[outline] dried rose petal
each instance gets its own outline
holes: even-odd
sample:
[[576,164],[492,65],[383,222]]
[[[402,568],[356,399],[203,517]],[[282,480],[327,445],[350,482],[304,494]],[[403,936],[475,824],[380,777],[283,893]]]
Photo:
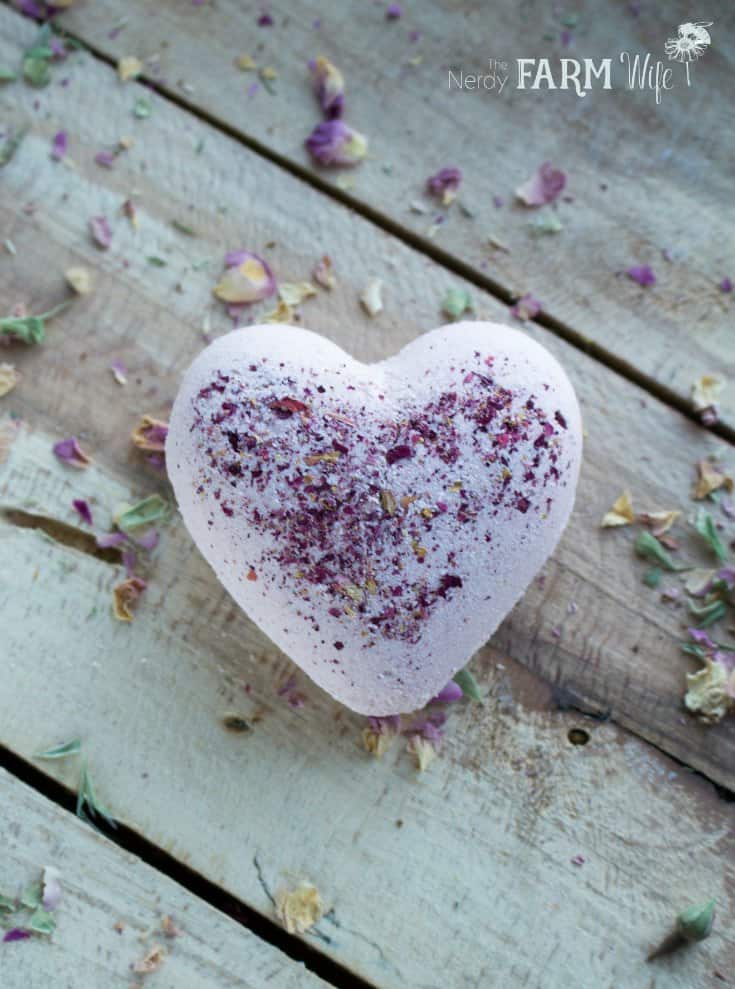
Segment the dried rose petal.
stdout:
[[62,160],[68,152],[68,135],[66,131],[62,130],[55,134],[52,144],[51,157],[57,160]]
[[0,363],[0,397],[7,395],[18,383],[21,377],[14,365],[6,363]]
[[341,72],[330,60],[323,56],[318,56],[310,65],[316,94],[324,114],[329,118],[336,118],[341,117],[344,109],[344,80]]
[[165,445],[168,432],[168,422],[156,419],[145,413],[131,435],[131,440],[136,447],[144,451],[161,453],[165,452]]
[[331,259],[329,255],[324,255],[321,260],[317,262],[312,271],[312,278],[322,287],[330,290],[336,285],[336,279]]
[[566,184],[566,175],[563,171],[555,169],[549,162],[543,162],[533,176],[516,189],[516,197],[527,206],[536,207],[551,203],[560,195]]
[[89,222],[90,231],[93,239],[96,245],[103,249],[107,249],[110,247],[112,236],[108,220],[103,216],[97,216],[91,218]]
[[453,703],[459,700],[464,696],[461,688],[454,680],[450,680],[448,684],[434,697],[430,703]]
[[97,153],[94,157],[95,162],[102,167],[108,168],[112,168],[116,157],[112,152],[103,150]]
[[126,541],[126,535],[121,532],[111,532],[100,535],[96,537],[96,545],[100,548],[107,548],[118,547]]
[[366,137],[346,124],[340,118],[323,122],[317,125],[304,144],[316,163],[326,166],[354,166],[367,155],[368,142]]
[[119,385],[124,386],[127,382],[127,369],[121,360],[114,360],[111,364],[109,369],[112,373],[115,380]]
[[74,436],[57,442],[52,449],[57,458],[70,466],[81,469],[88,467],[92,461],[80,448],[78,441]]
[[131,575],[113,589],[113,613],[119,621],[131,622],[134,618],[132,609],[136,604],[138,599],[147,586],[146,581],[142,578]]
[[52,866],[45,866],[43,873],[43,889],[42,906],[46,911],[51,912],[57,908],[61,899],[61,891],[60,879],[61,875],[58,869]]
[[121,81],[125,82],[136,78],[143,71],[143,64],[136,56],[123,56],[118,60],[117,67],[118,75]]
[[91,275],[88,270],[80,266],[76,266],[68,269],[65,273],[65,278],[70,287],[79,295],[85,296],[91,293],[93,286]]
[[427,191],[432,195],[441,200],[442,204],[448,207],[455,198],[457,192],[462,180],[462,173],[459,168],[451,166],[442,168],[434,175],[429,178],[426,183]]
[[625,272],[630,279],[642,286],[650,286],[656,284],[656,277],[653,271],[649,265],[641,265],[639,266],[633,266],[629,268]]
[[733,281],[728,277],[724,277],[721,281],[718,286],[721,291],[725,293],[733,292]]
[[86,524],[93,525],[93,520],[90,507],[87,501],[83,499],[74,499],[71,504]]
[[528,292],[517,301],[510,311],[513,316],[521,321],[525,321],[536,316],[541,309],[542,305],[540,301],[536,299]]
[[223,301],[230,303],[247,304],[263,300],[273,295],[276,290],[276,280],[270,267],[262,258],[247,250],[235,251],[226,256],[226,269],[222,277],[213,290],[214,294]]
[[399,4],[395,3],[390,3],[386,10],[386,19],[391,20],[396,20],[401,18],[402,14],[402,9]]
[[8,943],[23,940],[30,938],[30,933],[24,929],[15,927],[6,932],[3,938],[3,942]]

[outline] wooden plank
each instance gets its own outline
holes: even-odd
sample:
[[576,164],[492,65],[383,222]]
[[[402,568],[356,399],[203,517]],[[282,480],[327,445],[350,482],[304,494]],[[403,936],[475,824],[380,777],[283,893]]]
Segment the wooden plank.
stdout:
[[[25,758],[54,741],[81,734],[102,799],[119,818],[256,909],[271,914],[277,887],[303,877],[316,883],[332,911],[308,937],[315,946],[380,986],[451,985],[616,985],[648,989],[652,975],[640,962],[644,949],[688,899],[717,895],[726,913],[733,878],[728,808],[710,786],[609,724],[591,725],[591,743],[572,747],[566,737],[580,716],[550,713],[550,688],[513,661],[520,658],[582,696],[612,707],[616,717],[729,783],[733,734],[727,722],[707,735],[690,721],[678,723],[684,663],[675,646],[679,621],[642,593],[628,542],[603,543],[597,520],[624,483],[663,506],[686,499],[691,462],[712,446],[713,438],[548,333],[533,329],[569,369],[581,398],[590,437],[575,523],[547,569],[546,588],[533,587],[503,633],[509,654],[484,650],[475,666],[488,699],[484,708],[461,707],[452,717],[444,755],[419,781],[400,745],[382,762],[370,762],[360,745],[361,721],[299,677],[306,704],[295,711],[276,692],[293,669],[232,605],[178,524],[169,525],[147,571],[151,583],[132,626],[112,623],[109,593],[121,569],[13,523],[13,515],[0,518],[0,541],[13,566],[0,571],[0,611],[6,618],[0,706],[0,741]],[[301,279],[326,249],[335,257],[341,285],[304,307],[306,321],[365,358],[381,357],[435,322],[443,289],[457,281],[420,255],[158,98],[149,119],[137,122],[129,113],[140,88],[118,84],[110,70],[84,55],[63,67],[69,86],[0,94],[7,120],[30,119],[34,127],[6,170],[3,222],[19,252],[0,268],[2,295],[43,308],[61,295],[61,272],[74,261],[95,268],[96,291],[51,325],[45,347],[12,354],[26,377],[4,404],[22,416],[0,476],[0,507],[73,523],[72,497],[92,497],[97,529],[106,529],[114,505],[160,484],[131,454],[126,436],[140,412],[165,410],[183,368],[201,346],[201,316],[211,311],[213,333],[228,325],[210,295],[224,249],[244,245],[267,252],[280,278]],[[725,933],[656,971],[657,986],[687,987],[704,973],[733,964],[733,945]],[[72,472],[53,461],[50,443],[69,432],[80,435],[97,462],[88,472]],[[11,62],[34,28],[0,8],[0,57]],[[110,172],[90,163],[100,145],[133,131],[138,143]],[[357,294],[373,274],[386,282],[386,309],[372,322],[359,310]],[[87,218],[105,212],[114,223],[113,247],[99,253],[87,239]],[[70,131],[73,169],[49,161],[50,136],[63,125]],[[140,222],[137,234],[118,216],[119,203],[137,186]],[[222,718],[232,711],[252,721],[252,730],[237,736],[224,730]],[[130,367],[129,385],[120,390],[106,368],[115,356]],[[186,219],[199,231],[196,240],[171,231],[171,219]],[[45,769],[73,788],[73,767],[47,765]],[[479,314],[498,315],[497,303],[475,294]],[[166,269],[145,265],[148,255],[167,257]],[[562,640],[552,633],[564,616]]]
[[[83,436],[110,474],[143,494],[160,480],[131,451],[128,435],[141,412],[165,412],[181,373],[202,345],[201,327],[206,316],[215,334],[233,325],[211,293],[225,250],[244,244],[267,254],[282,280],[307,278],[315,260],[327,250],[335,259],[340,285],[304,306],[304,320],[364,359],[381,358],[441,320],[439,310],[446,287],[461,283],[431,262],[159,98],[149,119],[137,121],[130,112],[142,88],[118,83],[109,69],[79,54],[63,67],[69,85],[41,91],[7,86],[0,95],[12,118],[34,123],[19,154],[3,171],[8,195],[2,219],[19,252],[0,267],[0,284],[8,300],[28,301],[35,312],[49,308],[63,293],[61,274],[69,265],[85,263],[93,270],[98,289],[50,329],[46,348],[17,354],[27,378],[8,401],[52,436],[55,421],[64,432]],[[688,507],[694,461],[717,449],[714,438],[550,334],[529,323],[527,330],[551,348],[569,371],[581,401],[588,435],[577,507],[568,532],[546,570],[545,587],[535,583],[494,640],[513,657],[721,783],[735,787],[735,731],[729,721],[707,730],[680,714],[685,675],[693,665],[679,653],[683,616],[640,585],[643,565],[633,559],[629,533],[599,531],[598,521],[622,488],[630,487],[639,507]],[[357,298],[370,276],[380,276],[386,284],[384,313],[371,321],[360,308]],[[17,57],[18,39],[34,37],[34,26],[5,11],[5,43],[0,52],[10,65]],[[138,142],[108,170],[92,164],[94,153],[128,133]],[[89,216],[106,212],[114,229],[110,251],[95,249],[87,233]],[[70,130],[70,169],[50,160],[48,153],[53,133],[64,125]],[[114,357],[122,358],[131,371],[128,387],[118,388],[107,369]],[[492,298],[475,294],[477,315],[498,319],[504,311]],[[136,232],[119,210],[134,189],[140,224]],[[18,476],[5,499],[22,499],[28,480]],[[173,219],[188,222],[199,232],[195,239],[172,229]],[[210,634],[210,619],[197,626],[205,645]],[[168,267],[152,268],[147,257],[164,257]],[[75,520],[68,500],[62,507],[68,520]],[[682,554],[705,561],[686,544]]]
[[[286,0],[269,3],[273,27],[257,27],[262,4],[223,0],[196,6],[171,0],[141,0],[121,31],[110,36],[121,12],[112,0],[74,6],[61,22],[111,58],[132,53],[146,60],[146,76],[183,100],[293,164],[316,175],[302,143],[319,116],[306,71],[306,60],[322,52],[340,65],[347,79],[347,120],[370,137],[371,158],[349,177],[355,181],[343,194],[468,267],[476,277],[517,295],[532,291],[552,319],[684,402],[696,377],[716,371],[733,378],[735,353],[731,344],[732,298],[716,288],[724,276],[733,276],[729,163],[734,153],[726,98],[735,55],[735,10],[718,10],[710,48],[694,67],[692,88],[684,86],[684,66],[673,65],[674,87],[657,106],[653,92],[628,91],[619,52],[650,53],[671,67],[663,52],[664,41],[693,13],[685,0],[669,3],[663,21],[659,10],[643,5],[635,16],[627,5],[576,4],[577,24],[570,47],[560,44],[565,8],[541,3],[464,4],[435,2],[405,7],[404,19],[389,23],[380,4],[307,0],[296,7]],[[516,57],[550,57],[559,82],[558,57],[613,58],[613,90],[534,92],[516,90],[512,78],[501,93],[448,89],[448,67],[470,73],[486,73],[489,59],[508,60],[512,72]],[[545,159],[568,171],[571,202],[560,202],[557,213],[565,228],[558,236],[532,236],[533,212],[513,202],[513,192]],[[426,177],[448,163],[461,166],[466,176],[460,199],[472,211],[470,218],[455,205],[433,237],[436,204],[425,216],[411,212],[410,202],[422,200]],[[247,95],[256,75],[240,73],[233,63],[243,52],[279,73],[270,94],[262,84],[256,96]],[[659,283],[646,291],[619,274],[630,266],[646,263],[653,266]],[[735,427],[735,389],[731,385],[722,398],[723,420]],[[318,179],[335,187],[341,178],[322,169]],[[508,253],[488,246],[489,235],[508,245]],[[501,196],[507,205],[495,209],[492,196]]]
[[[0,944],[0,966],[3,989],[33,989],[44,986],[72,986],[76,989],[128,989],[142,980],[131,968],[158,944],[166,956],[158,973],[149,975],[145,984],[157,988],[206,987],[210,989],[260,989],[265,985],[287,989],[324,987],[328,984],[243,927],[188,892],[0,769],[0,826],[3,834],[1,890],[11,898],[41,878],[43,867],[52,866],[61,872],[62,899],[55,913],[57,927],[52,937],[34,937],[23,942]],[[28,914],[3,915],[4,927],[21,926]],[[167,915],[182,933],[172,937],[164,933],[161,926]]]

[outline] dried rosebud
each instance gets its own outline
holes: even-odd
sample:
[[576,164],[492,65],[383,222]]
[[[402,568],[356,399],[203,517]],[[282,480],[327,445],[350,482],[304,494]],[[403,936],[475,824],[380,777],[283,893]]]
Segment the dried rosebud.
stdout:
[[165,452],[165,445],[169,426],[168,422],[156,419],[145,413],[141,418],[138,424],[131,434],[131,440],[137,448],[147,452],[161,453]]
[[214,294],[223,301],[230,303],[247,304],[263,300],[273,295],[276,290],[276,280],[269,266],[262,258],[247,250],[229,252],[226,258],[227,268],[219,282],[213,290]]
[[351,166],[356,164],[366,156],[368,145],[366,137],[346,124],[341,119],[334,119],[318,124],[306,141],[305,145],[315,161],[321,165]]
[[442,201],[443,205],[448,206],[455,199],[457,191],[462,181],[462,173],[460,169],[456,167],[444,167],[427,180],[427,190],[429,193]]
[[139,577],[131,576],[113,588],[113,613],[118,620],[128,622],[133,620],[133,609],[138,599],[147,586],[146,581]]
[[313,78],[315,91],[321,107],[327,118],[332,119],[342,116],[344,108],[344,79],[341,72],[330,60],[323,56],[319,56],[309,64]]

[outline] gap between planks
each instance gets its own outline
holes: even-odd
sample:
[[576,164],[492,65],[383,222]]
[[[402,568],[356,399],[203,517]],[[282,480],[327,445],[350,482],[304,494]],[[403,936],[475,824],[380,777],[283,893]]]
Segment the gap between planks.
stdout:
[[[111,842],[178,884],[194,896],[228,917],[293,960],[303,964],[310,972],[339,989],[375,989],[374,985],[353,973],[310,945],[306,940],[289,934],[278,923],[261,914],[154,844],[131,828],[119,822],[114,828],[101,821],[94,826]],[[76,795],[60,783],[0,744],[0,767],[63,810],[75,816]],[[273,894],[260,879],[270,900],[274,902]],[[260,870],[256,855],[253,864],[260,875]]]
[[[477,271],[470,265],[403,225],[398,221],[350,195],[322,178],[316,170],[299,165],[252,136],[242,134],[234,127],[143,73],[138,78],[161,97],[245,147],[359,215],[393,237],[489,294],[504,305],[512,305],[518,297],[498,281]],[[591,340],[581,331],[542,311],[531,321],[541,326],[699,425],[731,443],[735,443],[735,428],[719,421],[709,425],[703,423],[688,401],[627,361]],[[64,34],[100,61],[115,69],[117,61],[94,45],[83,40],[73,33],[63,30]],[[2,0],[5,6],[15,10],[11,0]]]

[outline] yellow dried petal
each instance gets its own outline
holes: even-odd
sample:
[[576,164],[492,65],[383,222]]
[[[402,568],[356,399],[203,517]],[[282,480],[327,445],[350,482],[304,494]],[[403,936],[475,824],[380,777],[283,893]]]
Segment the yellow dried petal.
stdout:
[[316,924],[322,917],[324,913],[323,901],[317,888],[310,883],[302,882],[296,889],[289,892],[282,890],[276,893],[276,912],[289,934],[303,934]]
[[635,522],[635,514],[633,510],[630,492],[626,491],[617,498],[612,507],[603,517],[601,523],[601,527],[611,527],[627,525]]
[[6,395],[19,383],[21,376],[13,365],[6,363],[0,363],[0,398]]
[[366,751],[377,758],[381,758],[389,749],[395,738],[395,733],[387,732],[376,732],[369,728],[365,728],[362,734],[363,743]]
[[722,471],[718,465],[708,458],[704,458],[697,463],[698,478],[691,496],[697,501],[706,498],[710,493],[723,487],[730,493],[733,489],[733,479]]
[[116,619],[130,623],[134,617],[132,609],[136,603],[139,596],[145,588],[145,582],[140,578],[132,576],[123,581],[113,588],[113,611]]
[[90,273],[85,267],[76,266],[68,269],[65,273],[65,279],[72,289],[78,294],[83,296],[90,294],[93,288],[92,278]]
[[160,969],[164,962],[166,957],[166,951],[159,945],[153,945],[143,958],[135,962],[132,967],[133,971],[138,974],[150,974]]
[[317,295],[317,289],[309,282],[304,281],[295,283],[283,283],[279,284],[279,296],[282,301],[290,306],[294,306],[298,305],[306,299]]
[[661,536],[669,530],[682,512],[678,510],[670,510],[668,511],[658,511],[643,513],[639,516],[639,521],[651,528],[652,533],[657,537]]
[[691,393],[692,402],[696,411],[703,411],[716,403],[717,398],[725,385],[725,379],[719,375],[713,374],[704,374],[693,383]]
[[294,314],[292,309],[288,304],[281,300],[278,304],[276,308],[267,314],[262,319],[262,323],[277,323],[288,324],[292,323]]
[[726,669],[719,663],[706,659],[704,667],[696,673],[687,675],[688,689],[684,698],[685,707],[706,723],[713,724],[720,721],[725,715],[733,703],[733,699],[728,692],[728,675]]
[[413,755],[419,772],[424,772],[434,760],[437,755],[435,747],[428,741],[423,738],[419,735],[413,735],[410,740],[407,747],[409,752]]
[[250,55],[242,54],[236,60],[236,67],[242,71],[252,71],[257,68],[256,63]]
[[360,296],[360,302],[369,315],[373,317],[383,310],[382,293],[383,283],[380,279],[374,278],[368,282],[366,287]]
[[137,77],[143,71],[143,64],[136,56],[123,56],[118,60],[117,67],[118,77],[124,82],[128,81]]
[[278,77],[278,73],[273,67],[267,66],[261,69],[259,74],[262,79],[266,81],[270,81],[274,80]]

